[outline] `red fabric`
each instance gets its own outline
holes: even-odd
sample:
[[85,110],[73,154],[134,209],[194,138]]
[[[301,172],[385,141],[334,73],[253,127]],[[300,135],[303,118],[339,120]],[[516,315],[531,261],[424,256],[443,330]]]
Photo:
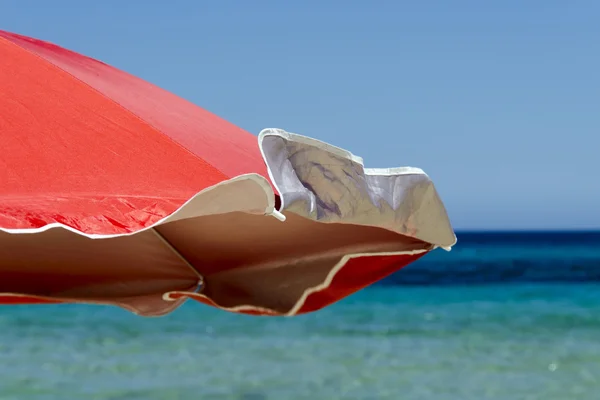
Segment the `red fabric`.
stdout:
[[331,283],[325,290],[315,292],[308,296],[308,297],[297,314],[302,314],[316,311],[334,303],[388,276],[425,255],[427,253],[422,253],[414,255],[378,256],[361,257],[350,259],[344,267],[336,274]]
[[65,302],[59,300],[48,298],[33,296],[18,295],[4,294],[0,294],[0,304],[5,305],[18,305],[49,304],[60,304]]
[[204,110],[157,87],[102,63],[42,41],[0,31],[0,147],[3,152],[0,162],[0,228],[37,228],[57,221],[86,233],[107,234],[131,232],[152,224],[172,212],[198,191],[235,176],[255,172],[269,179],[255,136]]

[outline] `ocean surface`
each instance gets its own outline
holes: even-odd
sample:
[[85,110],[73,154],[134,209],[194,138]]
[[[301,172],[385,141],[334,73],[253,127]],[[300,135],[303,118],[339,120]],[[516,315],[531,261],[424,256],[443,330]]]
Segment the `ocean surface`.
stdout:
[[0,307],[0,400],[19,399],[61,400],[102,399],[227,399],[260,400],[333,399],[548,400],[600,400],[600,233],[555,233],[459,233],[459,244],[449,253],[439,249],[385,281],[318,313],[290,319],[249,317],[225,313],[191,302],[170,316],[148,320],[114,308],[91,306]]

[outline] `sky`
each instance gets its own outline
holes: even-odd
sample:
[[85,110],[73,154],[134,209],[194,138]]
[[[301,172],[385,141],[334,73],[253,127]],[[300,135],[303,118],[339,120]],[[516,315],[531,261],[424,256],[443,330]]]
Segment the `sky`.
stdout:
[[346,1],[178,0],[78,1],[0,0],[0,29],[44,39],[98,59],[147,80],[225,118],[256,135],[264,128],[280,128],[326,141],[363,157],[366,167],[413,166],[423,168],[434,181],[456,229],[600,229],[600,1],[511,0],[497,1]]

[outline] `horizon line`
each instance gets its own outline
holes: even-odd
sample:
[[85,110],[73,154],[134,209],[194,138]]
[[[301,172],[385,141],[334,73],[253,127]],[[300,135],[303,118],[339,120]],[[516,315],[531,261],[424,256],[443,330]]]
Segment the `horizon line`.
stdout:
[[598,228],[527,228],[480,228],[458,229],[454,230],[456,234],[475,233],[600,233],[600,227]]

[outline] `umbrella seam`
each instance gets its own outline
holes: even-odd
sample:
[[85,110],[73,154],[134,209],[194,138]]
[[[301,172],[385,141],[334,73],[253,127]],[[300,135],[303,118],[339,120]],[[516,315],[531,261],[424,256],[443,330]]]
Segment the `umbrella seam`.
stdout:
[[199,272],[181,253],[177,248],[156,229],[156,227],[152,227],[150,230],[154,233],[157,238],[167,247],[187,266],[191,269],[198,278],[198,282],[197,293],[202,289],[204,282],[204,278]]

